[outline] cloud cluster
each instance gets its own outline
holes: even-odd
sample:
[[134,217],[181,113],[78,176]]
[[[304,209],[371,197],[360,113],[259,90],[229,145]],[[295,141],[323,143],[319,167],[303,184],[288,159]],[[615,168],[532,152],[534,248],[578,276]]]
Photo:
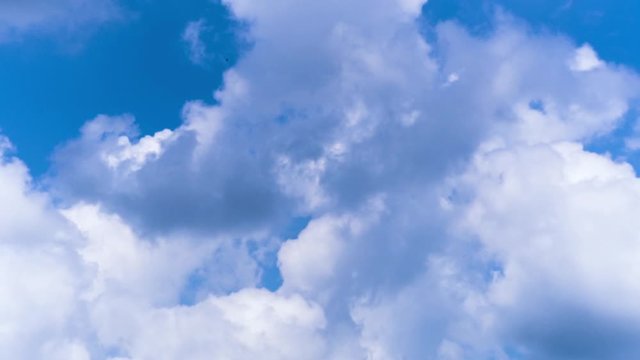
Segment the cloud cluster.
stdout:
[[[235,17],[250,24],[252,48],[225,76],[225,82],[211,103],[193,101],[184,105],[182,126],[141,137],[131,116],[100,116],[83,126],[78,137],[58,148],[45,191],[35,189],[23,164],[5,153],[0,168],[1,190],[0,205],[1,286],[8,297],[1,305],[0,352],[6,358],[207,359],[523,359],[624,358],[637,353],[640,324],[637,256],[640,240],[635,228],[640,182],[630,166],[585,150],[583,144],[616,128],[639,94],[638,76],[623,67],[603,62],[589,45],[577,46],[566,38],[531,33],[524,25],[509,17],[498,17],[495,33],[477,38],[455,23],[437,24],[435,38],[428,42],[420,32],[419,15],[424,1],[383,0],[273,1],[225,0]],[[282,278],[281,286],[270,292],[261,280],[276,266]],[[310,219],[300,234],[285,235],[293,219]]]

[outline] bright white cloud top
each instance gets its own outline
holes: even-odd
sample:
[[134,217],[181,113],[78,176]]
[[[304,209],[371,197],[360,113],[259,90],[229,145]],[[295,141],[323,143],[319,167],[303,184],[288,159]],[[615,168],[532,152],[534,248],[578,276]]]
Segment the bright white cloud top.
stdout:
[[[0,359],[311,359],[627,359],[640,354],[640,229],[640,182],[630,165],[584,150],[584,142],[614,130],[640,93],[640,80],[634,72],[600,60],[593,48],[550,35],[533,35],[517,21],[504,16],[493,34],[478,38],[454,23],[439,24],[434,41],[424,40],[416,20],[423,2],[414,0],[294,1],[225,0],[235,17],[248,23],[253,46],[225,76],[224,87],[216,92],[213,104],[197,101],[185,104],[181,127],[140,136],[131,117],[96,116],[54,154],[54,170],[44,190],[33,184],[26,169],[3,140],[0,174],[0,342]],[[275,255],[284,283],[273,292],[260,285],[267,257]],[[282,239],[282,229],[294,217],[312,218],[296,239]],[[203,45],[193,22],[183,36],[197,59]],[[25,27],[40,18],[26,16],[11,28]]]

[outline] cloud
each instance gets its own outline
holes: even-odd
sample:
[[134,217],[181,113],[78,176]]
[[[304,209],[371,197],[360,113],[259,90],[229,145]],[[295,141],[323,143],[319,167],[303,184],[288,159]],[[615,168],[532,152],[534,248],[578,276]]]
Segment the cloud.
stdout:
[[603,61],[599,59],[596,53],[593,49],[589,44],[585,44],[577,49],[575,56],[572,60],[570,64],[571,69],[575,71],[582,72],[595,70],[604,66]]
[[202,33],[206,28],[206,24],[203,18],[200,20],[189,22],[185,28],[182,35],[182,39],[188,47],[188,54],[191,62],[198,65],[202,65],[206,57],[206,46],[202,39]]
[[120,16],[121,12],[118,3],[111,0],[62,0],[54,2],[43,0],[5,0],[0,3],[0,42],[13,41],[28,35],[50,33],[67,32],[81,28],[91,28]]
[[[424,1],[277,1],[266,3],[242,0],[226,0],[234,16],[251,24],[252,47],[224,77],[224,86],[209,100],[185,103],[182,126],[141,136],[132,116],[99,116],[84,125],[78,136],[57,148],[44,193],[32,190],[25,167],[10,157],[0,168],[6,185],[0,192],[15,208],[0,207],[0,239],[14,239],[0,262],[7,270],[26,266],[27,277],[7,291],[26,294],[23,302],[7,301],[7,307],[36,302],[48,327],[18,321],[28,311],[6,312],[17,329],[1,340],[13,347],[9,357],[38,358],[37,351],[114,359],[243,358],[289,359],[518,358],[617,358],[637,351],[637,334],[634,214],[639,181],[630,166],[584,150],[584,144],[615,129],[638,95],[638,76],[623,67],[601,62],[576,69],[571,59],[590,55],[565,38],[533,33],[516,20],[501,16],[493,33],[478,38],[453,22],[438,24],[434,40],[426,41],[416,20]],[[264,289],[260,279],[276,265],[283,282],[274,292]],[[295,218],[311,219],[299,235],[282,235]],[[54,282],[59,293],[51,302],[38,303]],[[13,334],[27,334],[13,343]]]
[[501,265],[483,296],[494,327],[506,344],[510,344],[531,358],[623,358],[638,351],[635,335],[640,325],[640,317],[633,304],[640,290],[633,280],[638,270],[634,260],[638,249],[638,237],[634,228],[639,181],[630,165],[616,163],[606,157],[583,150],[581,145],[573,143],[555,143],[543,145],[492,149],[479,152],[468,174],[463,177],[464,188],[472,192],[472,200],[461,207],[464,211],[462,227],[482,243],[487,255]]
[[144,232],[160,233],[185,231],[202,232],[233,233],[239,229],[257,231],[283,220],[283,213],[289,205],[283,195],[278,192],[266,159],[270,154],[237,148],[233,144],[240,144],[244,140],[228,132],[216,136],[210,125],[202,126],[201,121],[215,121],[214,111],[201,118],[199,111],[187,111],[190,117],[182,127],[174,131],[163,130],[145,140],[135,139],[137,131],[130,117],[99,117],[84,126],[80,138],[67,144],[55,156],[55,191],[70,203],[81,198],[87,202],[102,202],[108,210],[120,213]]
[[[0,150],[0,180],[3,185],[0,189],[0,202],[5,205],[0,208],[0,289],[6,295],[0,302],[0,319],[3,325],[0,335],[0,356],[7,358],[39,358],[49,353],[58,354],[63,358],[78,354],[75,358],[81,359],[85,351],[83,345],[75,345],[74,328],[82,322],[82,317],[76,314],[80,307],[81,287],[84,280],[81,276],[84,270],[80,259],[73,249],[83,241],[74,229],[56,212],[47,195],[34,190],[24,164],[7,154],[5,149]],[[7,143],[4,137],[1,142]]]
[[[110,325],[99,330],[106,340],[122,347],[132,359],[175,359],[188,358],[193,360],[216,358],[244,359],[251,358],[278,359],[323,358],[324,344],[321,332],[325,325],[322,309],[300,297],[282,297],[264,290],[248,289],[228,296],[207,298],[193,307],[180,307],[165,309],[135,311],[130,317],[131,308],[126,305],[115,308],[99,308],[96,317]],[[115,313],[119,317],[117,321],[106,319]]]

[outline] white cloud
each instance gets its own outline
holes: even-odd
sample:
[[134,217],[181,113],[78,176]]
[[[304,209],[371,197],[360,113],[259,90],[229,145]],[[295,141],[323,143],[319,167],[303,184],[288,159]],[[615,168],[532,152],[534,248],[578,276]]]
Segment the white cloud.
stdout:
[[188,53],[190,61],[195,64],[200,65],[204,63],[206,56],[206,46],[202,39],[202,33],[206,28],[206,24],[204,19],[200,19],[200,20],[189,22],[185,28],[182,35],[182,39],[186,44],[188,48]]
[[336,277],[343,275],[337,272],[338,265],[342,260],[342,256],[346,246],[344,238],[357,235],[361,226],[356,219],[345,216],[339,218],[331,217],[325,217],[313,220],[301,233],[297,239],[284,244],[278,254],[280,268],[285,280],[283,291],[317,292],[329,291]]
[[422,8],[427,1],[428,0],[398,0],[399,3],[403,10],[404,10],[410,15],[414,17],[419,16]]
[[128,171],[135,171],[140,170],[148,158],[156,158],[160,156],[163,148],[164,142],[170,141],[172,134],[171,130],[165,129],[150,136],[145,136],[139,139],[137,143],[132,144],[128,136],[120,136],[117,140],[117,149],[110,153],[104,155],[103,159],[110,168],[116,168],[124,163],[128,163]]
[[7,41],[12,41],[28,35],[36,34],[40,35],[53,32],[66,32],[90,28],[121,16],[121,11],[117,2],[110,0],[61,0],[53,2],[45,0],[5,0],[0,2],[0,43]]
[[108,296],[125,296],[151,304],[172,304],[176,303],[187,276],[205,260],[208,254],[215,250],[216,246],[215,242],[202,246],[187,244],[182,239],[157,239],[152,243],[139,238],[125,222],[117,216],[102,213],[98,206],[84,204],[78,204],[73,207],[62,211],[63,215],[76,226],[86,240],[86,244],[77,250],[84,260],[89,266],[94,267],[95,273],[91,286],[85,295],[91,300]]
[[[635,227],[640,183],[630,165],[615,163],[604,156],[584,151],[581,145],[573,143],[557,143],[546,145],[505,148],[479,152],[459,191],[471,191],[472,200],[464,207],[464,228],[481,242],[488,256],[501,264],[499,272],[493,279],[484,295],[495,331],[499,333],[504,343],[520,349],[531,358],[550,357],[569,358],[594,356],[618,359],[638,351],[635,335],[640,327],[640,314],[635,306],[640,289],[634,280],[640,271],[635,260],[640,250],[640,238]],[[602,333],[584,329],[607,329]]]
[[460,76],[457,72],[453,72],[448,75],[446,80],[443,85],[444,87],[449,86],[460,80]]
[[597,54],[589,44],[585,44],[575,51],[575,56],[570,63],[570,67],[573,71],[582,72],[592,71],[601,68],[605,65],[603,61],[599,59]]
[[0,290],[4,295],[0,301],[0,357],[34,359],[49,351],[67,358],[84,352],[81,345],[69,345],[75,342],[75,323],[81,323],[80,300],[84,269],[74,248],[82,242],[75,231],[54,210],[47,195],[33,190],[26,168],[21,162],[5,154],[4,150],[0,149],[0,203],[4,205],[0,207]]
[[324,347],[323,339],[320,335],[325,325],[325,321],[322,309],[298,296],[282,297],[264,290],[247,289],[224,297],[211,297],[192,307],[181,307],[131,312],[129,307],[119,308],[99,309],[98,318],[110,317],[115,312],[123,322],[118,324],[111,321],[110,328],[101,330],[107,340],[113,340],[113,345],[120,345],[134,359],[209,359],[213,358],[236,359],[260,358],[265,359],[323,359]]

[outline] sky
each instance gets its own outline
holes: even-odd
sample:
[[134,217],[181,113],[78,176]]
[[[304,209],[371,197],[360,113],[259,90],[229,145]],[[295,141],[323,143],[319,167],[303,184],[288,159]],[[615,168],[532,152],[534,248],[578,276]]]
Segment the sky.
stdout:
[[629,1],[515,0],[271,0],[57,0],[0,0],[0,294],[0,358],[61,360],[288,359],[438,360],[629,359],[640,357],[640,230],[640,155],[640,50],[636,47],[640,5]]

